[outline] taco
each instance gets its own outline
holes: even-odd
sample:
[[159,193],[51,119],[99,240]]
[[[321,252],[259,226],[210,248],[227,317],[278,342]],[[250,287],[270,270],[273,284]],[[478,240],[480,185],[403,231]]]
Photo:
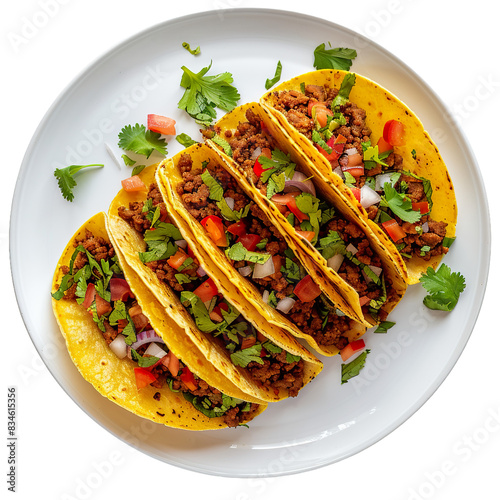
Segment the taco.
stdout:
[[223,158],[238,181],[252,198],[268,215],[282,233],[296,248],[297,254],[306,268],[323,286],[330,282],[338,283],[337,288],[344,291],[354,312],[371,325],[384,321],[405,293],[407,285],[398,265],[393,256],[374,234],[366,222],[336,190],[331,188],[323,176],[319,175],[297,154],[286,136],[256,102],[237,107],[218,121],[213,130],[215,134],[208,142],[212,145],[218,143]]
[[161,163],[157,173],[157,180],[169,210],[189,246],[200,261],[210,260],[221,272],[214,279],[219,278],[218,287],[227,281],[233,286],[233,295],[259,313],[264,329],[277,328],[306,341],[321,354],[332,356],[366,331],[366,324],[356,321],[343,311],[351,312],[349,303],[339,294],[339,302],[332,302],[318,285],[318,272],[311,273],[305,268],[294,240],[283,235],[266,213],[246,192],[216,151],[203,144],[198,144]]
[[255,310],[239,297],[234,286],[221,278],[221,273],[202,252],[195,248],[197,242],[188,242],[175,224],[173,215],[168,211],[155,181],[155,166],[149,166],[134,178],[142,183],[143,189],[138,191],[121,190],[109,207],[109,225],[111,237],[119,251],[124,255],[128,265],[132,268],[155,296],[171,319],[182,327],[185,333],[204,355],[206,359],[245,393],[258,400],[275,402],[295,395],[321,371],[322,363],[306,349],[279,328],[265,324]]
[[409,284],[416,283],[429,266],[436,267],[454,240],[457,215],[457,207],[453,186],[445,164],[436,146],[418,118],[402,101],[378,84],[362,76],[338,70],[321,70],[302,75],[281,84],[263,96],[261,102],[270,115],[289,136],[301,156],[312,163],[313,167],[327,177],[361,214],[379,227],[379,233],[385,232],[395,244],[389,250],[399,252],[407,268]]
[[53,278],[52,291],[53,310],[73,362],[86,380],[100,393],[115,403],[137,415],[168,426],[191,430],[204,430],[238,426],[247,423],[264,410],[267,406],[248,396],[208,363],[195,344],[185,336],[183,330],[168,318],[153,295],[115,250],[109,239],[105,223],[105,214],[98,213],[82,225],[69,242],[59,261]]

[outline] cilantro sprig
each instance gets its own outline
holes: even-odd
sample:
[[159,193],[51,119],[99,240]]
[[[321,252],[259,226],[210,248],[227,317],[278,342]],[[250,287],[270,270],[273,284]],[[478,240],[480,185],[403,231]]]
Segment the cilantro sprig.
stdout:
[[[337,69],[347,71],[350,69],[353,61],[357,56],[356,50],[347,48],[333,48],[327,49],[325,43],[322,43],[315,48],[314,53],[314,60],[313,65],[317,70],[324,69]],[[328,42],[329,48],[332,45]]]
[[161,138],[161,134],[147,130],[145,126],[137,123],[134,126],[130,125],[123,127],[119,134],[119,141],[118,146],[122,149],[146,156],[148,159],[154,150],[163,155],[167,155],[167,146],[165,140]]
[[62,169],[56,168],[54,174],[58,181],[58,185],[64,198],[69,201],[72,202],[74,198],[73,189],[77,184],[74,178],[74,175],[81,170],[85,168],[94,167],[104,167],[104,164],[91,164],[87,165],[71,165]]
[[424,305],[429,308],[434,310],[449,311],[453,310],[457,303],[460,295],[465,289],[466,285],[464,276],[458,272],[452,272],[450,268],[442,263],[436,272],[430,265],[425,274],[420,277],[420,281],[428,294],[423,301]]
[[289,155],[278,149],[273,149],[270,159],[263,155],[259,156],[258,160],[264,170],[259,178],[263,184],[267,184],[267,192],[266,194],[269,199],[275,194],[281,192],[285,187],[285,183],[286,179],[291,179],[294,175],[296,164],[292,162]]
[[348,382],[352,378],[358,375],[362,369],[365,365],[366,360],[367,356],[371,351],[368,349],[364,351],[352,361],[346,364],[342,364],[341,369],[341,385]]
[[421,219],[421,213],[412,209],[412,203],[409,198],[408,199],[404,193],[399,193],[388,181],[384,185],[384,195],[381,197],[380,206],[387,207],[398,217],[407,222],[414,223]]
[[209,66],[203,68],[198,73],[194,73],[185,66],[182,66],[183,73],[180,85],[186,89],[181,99],[178,104],[179,109],[183,109],[200,124],[207,126],[211,125],[216,117],[216,107],[226,111],[231,111],[237,104],[240,98],[238,90],[232,85],[233,81],[232,73],[226,72],[211,76],[206,76],[211,67],[211,62]]

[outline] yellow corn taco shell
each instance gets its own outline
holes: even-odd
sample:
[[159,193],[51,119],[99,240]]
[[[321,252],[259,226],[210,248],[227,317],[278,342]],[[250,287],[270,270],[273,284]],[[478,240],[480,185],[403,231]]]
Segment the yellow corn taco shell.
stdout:
[[[223,417],[209,418],[195,409],[193,405],[184,398],[181,392],[173,392],[165,385],[159,389],[149,385],[141,389],[137,388],[134,371],[137,364],[126,357],[122,359],[118,358],[108,346],[100,330],[86,309],[74,300],[65,298],[57,300],[52,298],[53,312],[65,340],[70,357],[82,375],[100,394],[127,410],[139,416],[170,427],[192,430],[202,430],[219,429],[227,427]],[[186,338],[181,328],[166,317],[163,310],[156,299],[124,260],[119,258],[125,277],[143,312],[148,318],[152,327],[165,341],[167,347],[199,376],[215,387],[229,395],[243,399],[247,396],[219,372],[209,365],[195,344]],[[67,266],[75,249],[73,242],[83,237],[87,230],[109,242],[104,213],[98,213],[82,225],[72,238],[60,258],[53,278],[52,292],[56,292],[63,276],[62,266]],[[264,411],[266,404],[259,404],[256,410],[248,413],[248,421]]]
[[[281,151],[290,155],[291,160],[297,164],[297,169],[314,183],[318,197],[334,208],[344,219],[357,225],[367,237],[374,252],[381,258],[388,295],[388,299],[380,310],[387,316],[399,302],[405,293],[407,286],[401,266],[401,260],[398,253],[389,251],[385,244],[392,245],[384,233],[378,238],[373,232],[373,225],[369,219],[361,217],[355,207],[344,199],[329,178],[316,171],[309,162],[299,155],[288,137],[258,103],[249,103],[236,108],[218,121],[214,128],[220,137],[227,137],[233,134],[239,125],[247,122],[246,115],[247,111],[260,118]],[[214,142],[209,140],[208,144],[216,149],[230,169],[231,173],[254,201],[262,207],[296,252],[303,265],[332,301],[337,300],[331,290],[340,290],[352,309],[352,317],[371,326],[376,323],[370,315],[363,316],[358,293],[333,270],[328,265],[324,257],[305,239],[301,237],[287,220],[276,205],[254,186],[239,164],[220,150]],[[343,312],[350,314],[348,310]]]
[[[201,261],[211,261],[221,272],[213,276],[219,287],[229,289],[228,297],[233,297],[250,310],[256,311],[260,314],[252,313],[257,325],[279,345],[288,346],[287,350],[293,352],[290,346],[297,344],[289,335],[306,340],[310,346],[322,354],[332,356],[340,351],[333,345],[319,345],[314,338],[304,332],[288,318],[280,314],[263,300],[261,293],[231,265],[223,250],[217,247],[200,223],[192,217],[186,209],[176,187],[183,181],[178,165],[181,155],[188,154],[193,160],[193,164],[201,166],[206,160],[220,166],[232,174],[231,169],[222,160],[217,151],[203,144],[197,144],[160,164],[157,174],[158,183],[161,189],[170,213],[192,249]],[[350,319],[347,335],[350,342],[362,335],[366,330],[366,325]],[[306,260],[294,238],[287,234],[282,234],[292,251],[297,251],[296,257]],[[322,273],[323,269],[317,268],[312,265],[306,270],[312,269],[311,277],[313,281],[327,279]],[[352,314],[349,303],[342,295],[338,294],[339,302],[334,302],[337,307],[340,302],[343,309]],[[340,286],[347,288],[343,281]],[[245,181],[238,178],[237,183]]]
[[[396,119],[405,125],[406,145],[396,147],[395,151],[403,158],[404,170],[430,180],[433,190],[433,204],[430,216],[435,220],[447,223],[446,236],[451,238],[455,236],[457,216],[457,205],[452,182],[449,173],[437,147],[419,119],[403,102],[385,88],[363,76],[356,74],[356,81],[349,95],[349,100],[366,111],[366,123],[372,132],[371,139],[374,146],[377,142],[378,138],[382,137],[384,125],[388,120]],[[295,128],[284,113],[277,109],[279,92],[293,90],[301,93],[301,85],[314,85],[338,89],[347,73],[340,70],[320,70],[298,76],[279,85],[262,97],[260,102],[271,117],[286,133],[294,144],[298,154],[311,163],[312,167],[323,174],[334,187],[367,219],[367,213],[338,176],[332,172],[332,168],[328,160],[318,151],[313,142]],[[436,255],[427,260],[415,255],[406,262],[408,284],[416,284],[429,265],[436,269],[443,255]],[[398,253],[395,247],[378,225],[370,223],[373,230],[392,253]],[[401,261],[400,267],[404,273],[405,263]]]
[[[185,334],[197,347],[208,363],[214,366],[237,387],[247,395],[247,399],[273,402],[288,398],[289,392],[285,388],[276,389],[256,382],[246,368],[233,364],[229,353],[220,340],[209,333],[201,331],[174,291],[159,280],[156,274],[140,260],[139,253],[145,251],[146,244],[142,235],[134,229],[118,215],[118,207],[128,207],[131,202],[144,202],[147,198],[147,191],[132,193],[121,190],[109,206],[109,230],[114,244],[123,255],[127,263],[141,279],[161,305],[168,317],[182,328]],[[219,291],[230,304],[236,309],[260,332],[279,347],[294,355],[302,358],[304,364],[301,388],[306,385],[315,378],[322,369],[322,363],[306,349],[277,326],[268,324],[262,320],[256,310],[236,292],[236,288],[223,277],[220,269],[212,264],[210,259],[202,248],[203,242],[195,237],[186,240],[209,277],[213,279]],[[156,166],[149,166],[139,174],[146,186],[154,183]],[[178,223],[181,219],[167,204],[168,215],[183,233]]]

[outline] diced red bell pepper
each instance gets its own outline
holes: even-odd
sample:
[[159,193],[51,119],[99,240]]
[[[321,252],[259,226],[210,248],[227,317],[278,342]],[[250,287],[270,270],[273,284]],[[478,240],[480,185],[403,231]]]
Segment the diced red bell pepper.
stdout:
[[141,389],[147,386],[153,382],[157,380],[157,377],[147,369],[143,367],[135,367],[134,370],[137,388]]
[[412,203],[412,210],[416,211],[420,211],[421,214],[425,214],[429,213],[429,205],[428,201],[422,201],[420,202]]
[[135,175],[121,181],[122,186],[125,191],[128,192],[135,192],[144,190],[148,190],[146,186],[142,180],[138,175]]
[[384,126],[383,135],[384,140],[389,144],[393,146],[401,146],[405,144],[405,137],[404,139],[405,132],[405,128],[404,124],[396,120],[392,119],[387,121]]
[[129,298],[133,298],[134,296],[127,281],[121,278],[111,278],[109,283],[111,295],[111,301],[117,301],[115,300],[125,301]]
[[194,375],[193,374],[186,365],[182,368],[182,372],[180,376],[181,381],[187,386],[190,391],[195,391],[197,390],[197,386]]
[[303,302],[309,302],[316,299],[321,293],[320,287],[315,283],[313,281],[310,275],[306,275],[302,280],[298,282],[294,289],[293,293]]
[[217,288],[212,278],[209,278],[196,288],[193,292],[196,295],[203,301],[201,302],[206,302],[210,300],[219,293],[218,292]]
[[365,344],[364,340],[360,339],[359,339],[349,343],[346,347],[343,348],[340,352],[341,357],[344,362],[356,353],[364,349],[365,348]]
[[228,229],[228,232],[235,236],[242,236],[247,233],[246,232],[247,230],[245,222],[243,220],[239,220],[239,221],[232,224],[228,226],[227,231]]
[[255,251],[257,247],[257,245],[262,239],[263,238],[259,235],[255,234],[245,234],[238,238],[237,243],[241,242],[244,247],[249,251]]
[[147,128],[152,131],[165,135],[176,135],[175,125],[176,121],[171,118],[155,114],[148,114],[147,121]]
[[223,222],[221,218],[215,215],[211,215],[202,219],[201,222],[205,229],[208,233],[214,243],[218,246],[224,247],[228,245]]
[[381,224],[384,229],[394,242],[396,242],[406,236],[406,232],[403,229],[397,222],[394,218],[389,220],[381,223]]

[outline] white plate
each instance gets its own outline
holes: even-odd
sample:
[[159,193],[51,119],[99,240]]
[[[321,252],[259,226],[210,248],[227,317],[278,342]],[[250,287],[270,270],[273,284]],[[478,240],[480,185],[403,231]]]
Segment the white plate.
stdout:
[[[171,464],[214,475],[246,477],[273,476],[305,471],[338,461],[362,450],[381,439],[410,417],[432,394],[449,373],[466,344],[478,314],[485,289],[490,249],[489,217],[480,173],[467,143],[440,100],[407,66],[377,45],[340,26],[315,18],[283,11],[240,9],[192,15],[156,26],[119,45],[84,71],[59,97],[44,118],[32,140],[21,168],[13,200],[10,235],[12,272],[20,310],[34,344],[54,377],[81,408],[110,432],[141,451]],[[398,323],[387,335],[367,334],[365,338],[371,352],[362,375],[341,386],[339,357],[326,359],[324,371],[297,398],[273,405],[247,428],[197,433],[170,429],[145,421],[107,401],[82,379],[68,357],[52,315],[49,292],[52,274],[60,254],[77,227],[97,211],[105,210],[120,186],[119,181],[130,175],[130,168],[119,168],[106,150],[106,142],[117,150],[117,134],[126,123],[145,123],[147,113],[164,114],[177,119],[177,130],[198,137],[198,127],[176,106],[184,90],[179,85],[182,64],[197,72],[213,60],[211,74],[231,71],[243,103],[257,99],[265,92],[264,81],[273,76],[278,58],[283,64],[283,80],[313,69],[313,50],[319,43],[331,41],[333,46],[357,48],[359,54],[351,69],[377,81],[395,93],[417,113],[436,140],[454,181],[459,208],[458,239],[444,261],[467,278],[467,286],[457,308],[450,314],[427,311],[421,303],[425,293],[419,285],[411,287],[391,318]],[[56,167],[74,164],[105,163],[105,168],[79,175],[73,204],[64,201],[52,173]],[[185,41],[203,50],[196,58],[180,46]],[[169,141],[169,155],[181,151],[181,146],[174,140]]]

